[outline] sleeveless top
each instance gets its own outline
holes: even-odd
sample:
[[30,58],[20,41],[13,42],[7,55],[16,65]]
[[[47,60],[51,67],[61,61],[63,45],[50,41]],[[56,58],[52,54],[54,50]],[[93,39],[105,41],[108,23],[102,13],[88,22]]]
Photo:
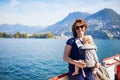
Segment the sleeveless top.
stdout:
[[[75,39],[77,38],[71,38],[67,40],[66,44],[72,46],[71,52],[69,57],[72,59],[77,60],[82,59],[80,60],[85,60],[85,53],[84,55],[85,51],[84,49],[79,52],[78,47],[76,44]],[[69,67],[69,72],[74,72],[75,68],[75,65],[68,63],[69,65],[68,69]]]

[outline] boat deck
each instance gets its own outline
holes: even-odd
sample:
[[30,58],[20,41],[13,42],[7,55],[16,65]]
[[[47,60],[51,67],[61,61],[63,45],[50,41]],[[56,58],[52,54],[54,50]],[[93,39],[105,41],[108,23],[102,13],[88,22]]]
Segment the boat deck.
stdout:
[[[116,68],[118,67],[120,69],[120,54],[117,54],[117,55],[107,58],[103,59],[102,63],[101,64],[106,67],[107,70],[109,74],[110,78],[110,80],[115,80],[115,76],[116,74],[118,79],[119,78],[118,80],[120,80],[120,70],[118,72]],[[48,80],[69,80],[68,77],[68,73],[64,73],[64,74],[51,78]]]

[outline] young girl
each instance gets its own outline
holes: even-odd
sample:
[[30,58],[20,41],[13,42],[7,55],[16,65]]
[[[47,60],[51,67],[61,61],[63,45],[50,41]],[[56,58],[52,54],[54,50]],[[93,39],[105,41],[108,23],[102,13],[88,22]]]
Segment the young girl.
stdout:
[[[79,49],[81,49],[85,50],[85,59],[86,67],[91,68],[93,68],[93,74],[95,74],[97,70],[98,67],[99,69],[99,64],[98,57],[96,53],[97,49],[94,43],[92,36],[88,35],[86,36],[84,36],[83,39],[83,46],[80,46]],[[77,75],[79,72],[79,67],[77,66],[75,66],[75,70],[73,74],[71,75]],[[82,71],[85,78],[85,74],[83,70]]]

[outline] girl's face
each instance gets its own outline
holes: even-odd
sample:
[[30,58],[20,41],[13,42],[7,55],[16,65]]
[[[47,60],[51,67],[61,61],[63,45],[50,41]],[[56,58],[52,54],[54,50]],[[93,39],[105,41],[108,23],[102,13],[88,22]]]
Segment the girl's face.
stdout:
[[80,23],[76,23],[75,28],[78,36],[79,35],[84,35],[85,31],[85,26],[84,25]]

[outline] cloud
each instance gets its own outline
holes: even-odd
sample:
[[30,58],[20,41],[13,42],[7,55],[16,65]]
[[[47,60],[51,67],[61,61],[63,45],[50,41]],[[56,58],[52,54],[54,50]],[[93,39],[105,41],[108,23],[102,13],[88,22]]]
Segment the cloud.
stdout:
[[11,0],[10,2],[10,6],[13,7],[15,7],[20,3],[19,0]]
[[1,12],[0,13],[0,24],[5,23],[13,24],[17,23],[27,25],[40,25],[45,26],[53,24],[61,20],[69,14],[69,13],[77,11],[82,12],[94,13],[104,8],[109,8],[113,9],[118,13],[120,13],[119,7],[120,1],[118,0],[82,0],[84,1],[76,0],[10,0],[10,2],[7,2],[1,3],[0,8]]

